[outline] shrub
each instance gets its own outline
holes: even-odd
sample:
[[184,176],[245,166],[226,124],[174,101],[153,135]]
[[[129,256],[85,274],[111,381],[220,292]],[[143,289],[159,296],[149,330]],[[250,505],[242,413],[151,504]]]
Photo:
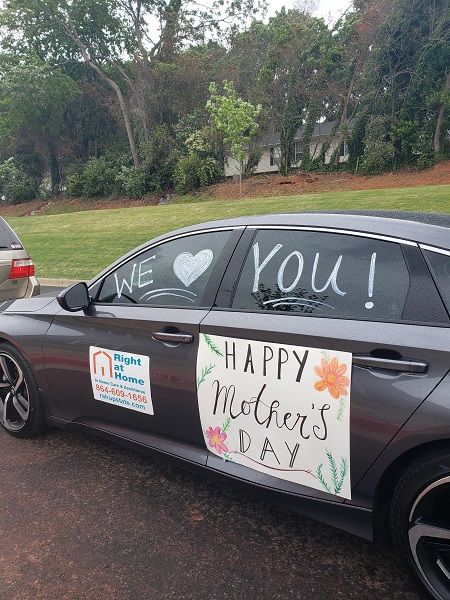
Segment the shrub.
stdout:
[[30,176],[16,164],[14,158],[10,158],[0,165],[0,195],[8,204],[16,204],[28,201],[36,198],[39,186],[39,180]]
[[364,155],[364,159],[361,168],[362,173],[367,174],[379,174],[391,169],[394,155],[394,145],[388,142],[384,142],[377,145],[366,151]]
[[66,189],[68,194],[73,197],[77,197],[81,196],[87,198],[103,197],[108,196],[121,189],[118,182],[116,162],[107,157],[103,156],[98,158],[91,158],[87,163],[72,165],[66,177]]
[[143,197],[149,190],[149,185],[148,176],[145,165],[138,168],[123,166],[122,167],[117,177],[118,182],[121,186],[125,194],[131,197]]
[[217,160],[211,157],[201,157],[196,153],[190,153],[184,156],[179,159],[174,172],[174,178],[175,188],[177,192],[185,194],[195,189],[215,183],[224,178],[223,168]]
[[83,183],[84,181],[83,176],[84,164],[76,164],[71,166],[66,176],[66,190],[69,196],[74,197],[78,197],[83,195]]
[[361,168],[362,172],[366,174],[377,174],[388,170],[392,167],[392,163],[395,153],[395,147],[391,140],[390,124],[388,118],[376,116],[371,118],[366,128],[366,132],[364,140],[365,148],[363,162]]
[[434,154],[430,153],[426,154],[427,153],[423,153],[417,160],[417,166],[420,170],[427,169],[431,167],[436,163],[436,159]]
[[82,195],[87,198],[102,197],[110,195],[117,189],[116,174],[115,165],[104,157],[90,159],[86,164],[83,170],[82,179]]

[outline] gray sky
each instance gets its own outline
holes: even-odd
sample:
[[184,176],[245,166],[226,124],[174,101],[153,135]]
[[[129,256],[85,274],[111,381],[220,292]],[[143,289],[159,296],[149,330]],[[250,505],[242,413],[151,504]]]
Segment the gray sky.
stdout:
[[[351,0],[318,0],[318,9],[317,14],[323,17],[327,20],[330,16],[334,21],[346,10],[351,3]],[[293,7],[295,0],[269,0],[268,5],[268,14],[272,15],[284,5],[287,8]]]

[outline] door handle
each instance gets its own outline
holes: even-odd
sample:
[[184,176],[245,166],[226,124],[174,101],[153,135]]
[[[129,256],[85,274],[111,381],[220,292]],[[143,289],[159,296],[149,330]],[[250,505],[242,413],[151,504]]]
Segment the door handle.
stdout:
[[192,334],[184,333],[171,333],[162,331],[160,332],[153,332],[151,337],[155,340],[163,342],[176,343],[182,343],[189,344],[194,341],[194,337]]
[[364,367],[374,368],[388,370],[392,370],[400,372],[415,373],[424,373],[427,371],[428,367],[427,363],[419,361],[404,359],[395,359],[381,358],[368,355],[353,355],[353,365]]

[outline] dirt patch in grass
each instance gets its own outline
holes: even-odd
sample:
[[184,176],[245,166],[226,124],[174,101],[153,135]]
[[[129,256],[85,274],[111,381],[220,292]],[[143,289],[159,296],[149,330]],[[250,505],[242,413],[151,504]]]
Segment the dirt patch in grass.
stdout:
[[[450,161],[445,161],[425,171],[402,171],[373,176],[363,176],[342,171],[326,173],[310,173],[300,172],[287,176],[283,176],[275,174],[254,176],[242,182],[242,197],[267,197],[304,194],[320,192],[383,189],[432,185],[450,184]],[[228,181],[211,187],[203,193],[213,198],[230,200],[239,198],[239,181]]]

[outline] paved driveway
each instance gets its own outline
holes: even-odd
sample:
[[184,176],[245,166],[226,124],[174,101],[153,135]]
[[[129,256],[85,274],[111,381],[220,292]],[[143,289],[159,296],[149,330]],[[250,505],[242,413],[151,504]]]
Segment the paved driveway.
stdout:
[[56,295],[65,288],[60,286],[53,286],[41,285],[40,295],[44,295],[47,296],[51,295],[52,296]]
[[4,600],[103,599],[107,600],[170,599],[228,600],[305,599],[418,600],[418,596],[389,549],[380,548],[283,510],[260,502],[246,492],[246,486],[232,490],[228,479],[214,480],[207,474],[186,471],[179,463],[158,456],[146,457],[104,441],[79,434],[55,431],[38,440],[15,440],[0,430],[1,477],[0,482],[0,598]]

